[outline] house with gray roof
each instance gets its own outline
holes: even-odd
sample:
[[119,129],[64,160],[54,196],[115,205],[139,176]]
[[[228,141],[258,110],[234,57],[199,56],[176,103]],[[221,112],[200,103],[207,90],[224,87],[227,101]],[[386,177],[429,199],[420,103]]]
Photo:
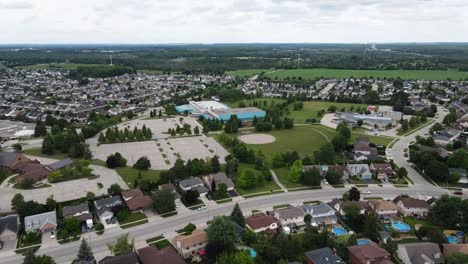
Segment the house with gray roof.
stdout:
[[288,207],[279,209],[272,211],[271,215],[278,220],[280,224],[282,227],[297,228],[305,225],[304,220],[304,211],[300,208],[295,206],[289,205]]
[[112,218],[114,217],[114,211],[123,204],[122,200],[120,196],[112,196],[110,197],[94,201],[94,205],[96,209],[96,213],[97,213],[100,219],[100,221],[104,223],[108,221]]
[[228,178],[224,172],[219,172],[219,173],[202,176],[203,182],[204,180],[206,187],[210,190],[208,191],[213,192],[213,186],[217,189],[220,184],[225,184],[227,188],[228,191],[233,190],[234,190],[234,185],[233,181],[229,178]]
[[329,225],[336,224],[337,222],[336,210],[334,209],[329,205],[325,203],[320,203],[318,204],[310,204],[301,206],[302,211],[303,210],[305,215],[310,214],[312,217],[311,221],[311,225],[317,226],[324,225]]
[[15,215],[11,215],[5,216],[0,218],[0,243],[3,243],[2,249],[5,248],[14,248],[16,247],[17,235],[20,228],[20,224],[19,217],[16,213]]
[[63,160],[61,160],[48,165],[49,168],[53,171],[61,169],[65,167],[73,164],[73,160],[69,158]]
[[372,178],[372,173],[370,170],[369,165],[365,164],[348,164],[347,167],[349,172],[351,176],[355,177],[359,177],[364,180],[371,180]]
[[82,204],[66,206],[62,209],[64,218],[70,218],[75,217],[81,220],[81,221],[85,221],[92,218],[88,204],[89,203],[82,203]]
[[423,243],[418,243],[398,244],[397,254],[402,264],[442,264],[446,262],[439,247],[437,244],[428,242],[421,242]]
[[0,152],[0,167],[6,168],[10,170],[14,170],[18,164],[26,162],[31,162],[31,160],[22,154],[21,153],[11,152]]
[[346,262],[334,253],[329,247],[324,247],[326,248],[323,248],[311,251],[305,253],[307,259],[307,263],[316,264],[345,264]]
[[193,190],[197,190],[200,195],[205,195],[208,193],[208,189],[204,186],[204,182],[199,178],[195,177],[189,177],[178,182],[180,188],[184,191]]
[[26,232],[35,232],[43,234],[48,233],[55,232],[57,229],[57,225],[56,210],[44,213],[25,217],[24,221],[25,229]]

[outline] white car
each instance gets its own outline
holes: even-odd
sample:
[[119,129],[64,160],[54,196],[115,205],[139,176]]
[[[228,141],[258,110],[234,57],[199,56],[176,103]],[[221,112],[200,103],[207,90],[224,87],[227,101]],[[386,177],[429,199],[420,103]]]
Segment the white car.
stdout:
[[368,190],[363,190],[362,193],[366,195],[369,194],[370,194],[372,193]]

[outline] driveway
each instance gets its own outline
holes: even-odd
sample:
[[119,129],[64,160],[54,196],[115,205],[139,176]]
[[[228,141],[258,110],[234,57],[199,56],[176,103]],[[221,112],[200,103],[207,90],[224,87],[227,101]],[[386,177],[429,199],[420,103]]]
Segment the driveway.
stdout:
[[[84,197],[86,196],[87,192],[92,192],[97,196],[107,193],[107,190],[112,184],[117,183],[124,189],[128,189],[127,185],[115,171],[104,167],[93,165],[89,166],[93,169],[93,173],[101,176],[95,180],[82,179],[64,182],[54,184],[50,187],[28,190],[21,190],[12,188],[5,185],[0,186],[0,212],[7,212],[11,211],[11,200],[16,193],[20,193],[24,196],[25,200],[34,200],[40,203],[44,203],[49,196],[53,194],[55,200],[59,202],[72,200]],[[99,189],[96,183],[101,183],[104,188]],[[40,160],[47,164],[43,159]],[[49,161],[53,160],[47,159]]]

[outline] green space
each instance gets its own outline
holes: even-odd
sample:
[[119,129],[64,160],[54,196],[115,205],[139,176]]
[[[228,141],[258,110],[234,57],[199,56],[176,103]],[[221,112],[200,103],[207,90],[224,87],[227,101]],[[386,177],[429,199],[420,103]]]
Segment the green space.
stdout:
[[[21,254],[31,249],[35,251],[40,248],[42,240],[42,236],[31,232],[32,233],[25,233],[23,232],[19,234],[17,242],[17,248],[20,250],[15,250],[15,253],[20,254]],[[22,248],[26,248],[27,249],[22,249]]]
[[170,242],[166,239],[159,241],[154,243],[154,246],[160,250],[160,249],[164,249],[163,248],[172,246]]
[[433,119],[429,118],[428,118],[426,122],[420,124],[415,127],[410,129],[406,131],[400,131],[396,134],[399,136],[407,136],[424,127],[432,123]]
[[116,216],[120,226],[124,229],[127,228],[143,224],[148,222],[147,216],[143,213],[142,212],[138,212],[132,213],[127,210],[129,209],[121,209],[117,214]]
[[159,179],[161,171],[155,170],[139,170],[132,167],[116,167],[115,170],[129,186],[129,188],[132,188],[133,184],[138,177],[139,177],[139,172],[141,175],[141,180],[145,180],[155,182],[157,182]]
[[41,147],[38,147],[29,149],[22,150],[22,152],[23,154],[37,157],[41,157],[45,158],[61,160],[64,159],[69,158],[68,154],[59,152],[52,154],[53,155],[43,154],[41,151]]
[[360,78],[367,77],[382,78],[400,78],[406,80],[415,80],[419,79],[430,80],[443,80],[452,79],[456,80],[468,78],[468,72],[447,71],[429,70],[353,70],[331,69],[295,69],[272,71],[274,70],[256,69],[252,69],[248,70],[242,70],[227,72],[227,74],[235,76],[246,77],[265,72],[265,76],[274,79],[287,79],[287,77],[296,79],[300,77],[304,79],[331,78],[347,78],[351,77]]
[[163,240],[164,238],[164,236],[163,235],[159,235],[161,236],[154,237],[146,240],[147,244],[151,244],[156,242],[160,240]]
[[262,108],[265,106],[264,102],[266,102],[268,107],[269,106],[271,105],[271,102],[278,103],[282,103],[286,101],[285,99],[277,98],[256,98],[252,99],[246,99],[238,101],[230,102],[222,102],[232,108],[237,108],[241,102],[248,106],[254,102],[261,104],[257,107]]
[[268,192],[277,190],[281,190],[280,189],[276,183],[275,184],[274,180],[270,180],[272,181],[265,181],[265,184],[261,185],[263,186],[258,186],[253,188],[245,189],[240,188],[236,188],[236,190],[239,194],[243,196],[246,195],[262,192]]
[[26,185],[22,183],[17,183],[13,185],[13,188],[17,189],[26,190],[38,189],[52,187],[51,185],[46,183],[38,185],[31,185],[31,186],[27,183]]
[[202,207],[205,206],[205,205],[202,200],[198,199],[197,200],[197,201],[192,204],[187,204],[182,201],[183,204],[189,209],[193,210],[197,210],[197,209]]
[[143,69],[141,70],[137,70],[138,73],[155,74],[160,74],[164,71],[158,70],[147,69]]
[[287,181],[287,178],[289,173],[289,169],[286,167],[281,167],[283,168],[278,168],[274,169],[274,171],[277,176],[279,180],[283,185],[283,186],[287,188],[287,189],[294,188],[309,187],[299,183],[292,183]]
[[37,70],[50,69],[61,70],[59,69],[67,70],[71,70],[75,69],[79,67],[88,66],[104,66],[101,64],[89,64],[69,63],[51,63],[49,64],[39,64],[23,66],[21,66],[17,67],[22,69]]
[[291,106],[290,113],[289,117],[293,118],[295,123],[302,124],[306,123],[306,120],[314,118],[318,120],[322,119],[318,117],[317,114],[321,109],[327,112],[329,107],[333,105],[337,107],[337,111],[341,111],[344,107],[348,112],[351,107],[355,108],[361,108],[365,107],[367,110],[367,105],[363,104],[341,103],[322,101],[307,101],[303,103],[303,109],[295,111],[294,112]]

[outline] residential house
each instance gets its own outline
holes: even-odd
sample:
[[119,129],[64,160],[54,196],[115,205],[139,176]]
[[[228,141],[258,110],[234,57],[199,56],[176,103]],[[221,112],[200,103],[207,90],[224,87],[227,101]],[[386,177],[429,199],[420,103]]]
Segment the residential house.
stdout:
[[21,153],[11,152],[0,152],[0,167],[5,168],[9,170],[15,170],[16,166],[22,163],[27,163],[32,161]]
[[16,182],[20,183],[26,180],[29,180],[33,182],[37,182],[46,179],[51,172],[51,170],[45,165],[40,164],[39,161],[30,161],[32,162],[27,162],[21,163],[15,166],[15,170],[19,171],[22,174],[16,178]]
[[384,200],[370,200],[369,203],[372,210],[380,217],[381,221],[387,222],[392,220],[396,218],[398,213],[398,209],[399,209],[393,202]]
[[371,171],[375,176],[378,180],[383,181],[388,181],[388,179],[394,176],[394,172],[390,163],[373,163],[375,162],[371,163],[370,168]]
[[211,193],[212,192],[216,191],[212,188],[214,187],[215,189],[222,183],[226,185],[228,191],[234,190],[234,185],[233,181],[229,178],[228,178],[224,172],[219,172],[219,173],[202,176],[203,181],[205,182],[205,185]]
[[311,225],[315,226],[328,225],[332,225],[337,223],[337,219],[336,212],[332,207],[325,203],[320,203],[312,205],[314,204],[305,205],[301,206],[302,210],[303,210],[305,215],[310,214],[312,217],[311,221]]
[[384,249],[380,247],[374,242],[369,243],[365,245],[348,246],[348,252],[349,262],[352,264],[394,264],[391,260],[391,254]]
[[343,165],[307,165],[309,166],[304,166],[303,170],[306,171],[314,168],[318,170],[324,179],[328,171],[334,171],[338,173],[342,176],[343,181],[344,180],[349,178],[349,172],[347,167]]
[[443,250],[443,254],[445,258],[446,258],[455,253],[468,254],[468,244],[442,244]]
[[350,174],[350,176],[357,177],[359,177],[364,180],[371,180],[372,178],[372,174],[368,165],[366,164],[349,164],[348,163],[347,168]]
[[133,252],[129,252],[118,256],[107,256],[97,263],[102,264],[139,264],[139,262],[137,254]]
[[378,151],[376,147],[374,147],[370,146],[370,143],[368,138],[357,138],[354,144],[354,159],[358,161],[365,160],[376,160],[378,157]]
[[393,200],[395,204],[399,207],[399,211],[402,215],[407,216],[427,216],[429,211],[429,205],[426,201],[419,199],[413,198],[406,196],[400,196],[402,195],[398,196]]
[[181,197],[181,195],[180,194],[176,192],[176,188],[174,184],[170,183],[166,183],[168,184],[163,184],[159,185],[158,189],[161,190],[168,191],[174,194],[177,202]]
[[20,226],[19,216],[16,213],[15,215],[11,215],[5,216],[0,218],[0,242],[2,245],[1,249],[7,248],[8,249],[14,249],[16,246],[17,237]]
[[442,254],[438,245],[434,243],[426,242],[422,242],[419,243],[398,244],[397,254],[402,264],[442,264],[446,262]]
[[143,194],[143,192],[139,189],[135,189],[125,192],[122,193],[122,196],[128,208],[131,212],[142,211],[152,208],[153,204],[152,198],[148,196]]
[[63,213],[63,217],[66,218],[73,218],[73,217],[77,218],[82,222],[86,223],[86,225],[89,229],[93,228],[93,217],[91,213],[89,208],[88,203],[82,203],[82,204],[67,206],[63,207],[62,211]]
[[68,166],[72,165],[74,163],[72,159],[70,158],[66,158],[66,159],[58,161],[48,165],[48,168],[52,171],[60,170],[61,169]]
[[160,249],[152,245],[145,247],[137,250],[138,256],[142,264],[184,264],[186,263],[182,257],[178,255],[174,248],[170,246]]
[[311,251],[305,253],[306,257],[306,260],[307,264],[345,264],[346,262],[334,253],[329,247],[324,247],[326,248],[323,248]]
[[360,214],[364,214],[365,212],[370,210],[372,209],[368,201],[341,201],[340,199],[336,198],[330,202],[330,206],[331,206],[340,214],[344,216],[345,214],[344,210],[342,209],[349,205],[357,206],[360,210]]
[[35,232],[43,234],[55,232],[57,229],[57,225],[56,210],[48,212],[25,217],[24,220],[25,231],[28,232]]
[[112,197],[105,198],[98,200],[94,201],[95,209],[96,207],[96,212],[98,215],[102,223],[108,223],[114,216],[114,212],[116,212],[122,205],[122,201],[120,197],[121,196],[110,196]]
[[198,191],[200,195],[205,195],[208,193],[208,189],[204,186],[204,182],[199,178],[195,177],[190,177],[179,181],[179,187],[184,191],[192,190],[196,190]]
[[269,215],[257,214],[258,215],[253,215],[246,218],[245,221],[247,228],[248,228],[256,233],[261,232],[271,233],[275,233],[277,231],[278,227],[278,220],[273,217],[273,216]]
[[173,243],[176,249],[183,258],[188,258],[195,255],[199,254],[201,250],[203,250],[207,244],[208,240],[208,237],[206,232],[202,230],[195,230],[189,235],[179,235],[174,238]]
[[271,213],[273,217],[277,219],[282,227],[297,228],[305,225],[304,220],[304,212],[301,208],[290,205],[286,208],[278,209],[271,212],[273,213]]
[[452,129],[447,129],[440,131],[436,131],[433,136],[435,142],[437,143],[445,146],[446,145],[453,142],[455,140],[460,136],[461,132],[460,130]]

